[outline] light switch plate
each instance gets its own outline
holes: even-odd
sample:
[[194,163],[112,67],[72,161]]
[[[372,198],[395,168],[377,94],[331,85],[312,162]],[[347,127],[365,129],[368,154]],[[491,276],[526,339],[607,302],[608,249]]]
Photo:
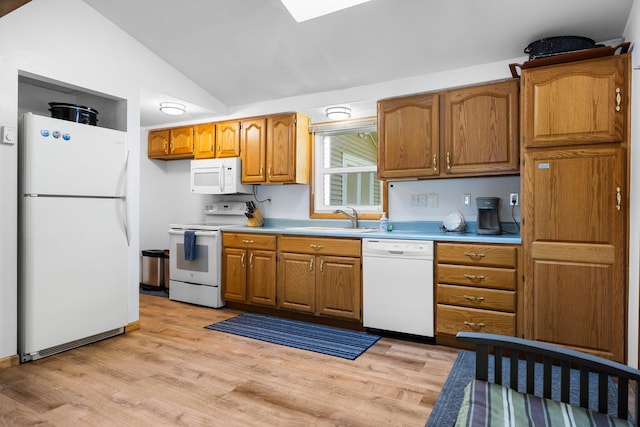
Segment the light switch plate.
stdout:
[[14,145],[17,139],[16,128],[4,125],[0,127],[0,143],[10,145]]

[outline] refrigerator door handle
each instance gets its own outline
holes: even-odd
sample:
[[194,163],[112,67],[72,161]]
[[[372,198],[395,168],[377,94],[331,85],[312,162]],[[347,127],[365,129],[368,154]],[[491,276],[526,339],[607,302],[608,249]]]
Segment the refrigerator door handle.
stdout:
[[123,224],[125,236],[127,242],[127,246],[130,247],[130,241],[128,227],[128,202],[127,198],[128,192],[128,169],[129,151],[127,148],[126,153],[125,162],[123,170],[123,195],[121,198],[123,205]]

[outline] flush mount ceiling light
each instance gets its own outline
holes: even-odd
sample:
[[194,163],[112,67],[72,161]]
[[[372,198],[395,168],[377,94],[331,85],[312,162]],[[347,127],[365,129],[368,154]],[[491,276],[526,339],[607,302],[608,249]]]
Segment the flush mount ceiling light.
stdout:
[[349,119],[351,116],[351,108],[344,106],[335,106],[326,108],[325,113],[327,118],[331,120],[340,120]]
[[160,105],[160,111],[166,114],[171,115],[181,115],[185,113],[186,107],[183,105],[178,103],[170,102],[161,102]]
[[301,22],[309,20],[357,5],[371,0],[280,0],[297,22]]

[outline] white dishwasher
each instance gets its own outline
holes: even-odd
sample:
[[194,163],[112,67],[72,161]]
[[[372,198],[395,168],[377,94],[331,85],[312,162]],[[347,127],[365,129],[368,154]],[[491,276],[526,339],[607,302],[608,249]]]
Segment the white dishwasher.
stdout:
[[431,241],[378,239],[366,238],[362,240],[363,274],[363,327],[415,335],[425,337],[434,337],[434,302],[433,269],[434,245]]

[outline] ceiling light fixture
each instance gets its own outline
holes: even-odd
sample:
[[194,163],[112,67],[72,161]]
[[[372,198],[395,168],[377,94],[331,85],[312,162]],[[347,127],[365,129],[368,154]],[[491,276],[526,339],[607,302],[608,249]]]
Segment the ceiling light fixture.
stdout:
[[326,108],[325,113],[327,118],[331,120],[340,120],[349,119],[351,116],[351,108],[344,106],[335,106]]
[[371,0],[280,0],[297,22],[301,22],[309,20],[357,5]]
[[160,111],[166,114],[171,115],[181,115],[185,113],[186,109],[187,108],[183,105],[178,103],[172,102],[161,102],[160,105]]

